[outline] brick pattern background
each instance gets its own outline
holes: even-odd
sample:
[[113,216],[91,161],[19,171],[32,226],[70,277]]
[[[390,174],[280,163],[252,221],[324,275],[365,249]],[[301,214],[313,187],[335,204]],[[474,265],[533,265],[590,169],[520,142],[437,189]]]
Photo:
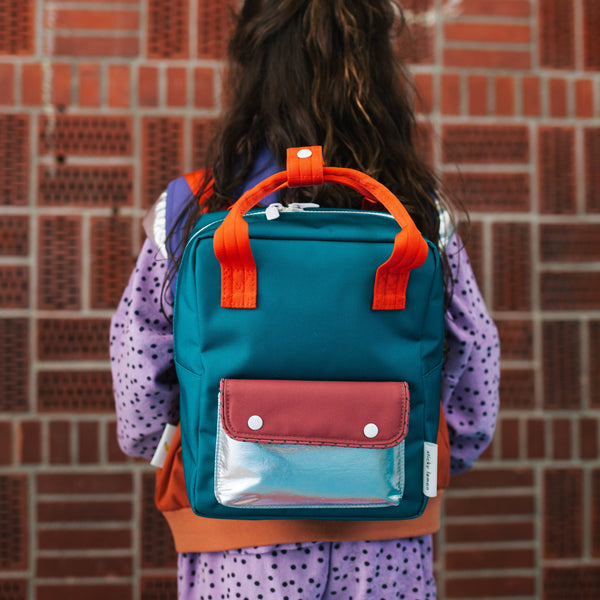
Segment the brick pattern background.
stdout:
[[[222,58],[228,29],[228,9],[225,0],[0,0],[0,364],[4,366],[0,384],[0,597],[13,600],[175,598],[174,555],[166,525],[153,506],[151,468],[121,455],[116,443],[107,348],[107,324],[141,243],[140,217],[169,179],[197,165],[220,104]],[[502,407],[495,442],[472,472],[456,479],[445,504],[444,526],[436,539],[439,598],[585,599],[600,598],[600,263],[600,2],[589,0],[405,0],[413,35],[400,39],[397,50],[410,60],[419,93],[420,145],[452,190],[463,198],[472,216],[468,245],[479,281],[500,330],[503,347]]]

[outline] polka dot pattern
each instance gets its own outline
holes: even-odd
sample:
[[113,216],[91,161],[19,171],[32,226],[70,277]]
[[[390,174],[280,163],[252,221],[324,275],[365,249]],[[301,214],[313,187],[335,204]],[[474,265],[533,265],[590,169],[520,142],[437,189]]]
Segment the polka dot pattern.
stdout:
[[117,415],[117,430],[120,447],[128,455],[151,459],[166,424],[179,422],[179,392],[173,357],[173,342],[169,308],[173,300],[169,298],[160,301],[167,269],[167,261],[159,257],[158,251],[151,241],[146,240],[117,310],[111,321],[110,355]]
[[428,600],[437,597],[432,568],[432,547],[431,536],[390,541],[288,544],[200,554],[180,554],[178,568],[178,600],[223,600],[227,599],[256,600],[389,600],[395,599],[414,600]]

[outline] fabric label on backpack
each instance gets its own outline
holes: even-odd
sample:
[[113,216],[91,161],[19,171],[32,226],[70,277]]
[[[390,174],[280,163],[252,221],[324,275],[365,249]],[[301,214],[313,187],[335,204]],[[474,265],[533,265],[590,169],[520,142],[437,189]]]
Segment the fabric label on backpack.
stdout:
[[423,481],[423,494],[428,497],[437,497],[437,480],[438,458],[438,447],[436,443],[424,442],[424,458]]

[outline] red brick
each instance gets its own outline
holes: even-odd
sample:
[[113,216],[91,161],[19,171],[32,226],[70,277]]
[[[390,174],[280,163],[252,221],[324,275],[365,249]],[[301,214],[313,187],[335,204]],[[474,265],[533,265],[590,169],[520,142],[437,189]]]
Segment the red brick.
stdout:
[[466,564],[470,570],[499,569],[533,569],[536,563],[535,552],[533,549],[529,549],[509,548],[510,549],[489,549],[467,550],[448,550],[445,555],[445,568],[450,571],[464,570]]
[[509,43],[515,43],[528,44],[531,40],[531,34],[529,25],[513,24],[479,23],[450,22],[444,25],[444,35],[447,40],[458,42]]
[[522,84],[522,98],[523,114],[526,116],[539,116],[541,113],[541,83],[539,77],[531,76],[523,77]]
[[528,224],[514,223],[498,223],[493,225],[493,242],[494,284],[493,307],[497,310],[528,310],[531,306],[531,270],[530,247],[530,228]]
[[35,5],[34,0],[5,0],[0,11],[0,30],[3,34],[0,38],[0,55],[4,54],[15,55],[24,55],[33,53],[34,49],[35,21]]
[[549,409],[579,409],[581,405],[580,372],[580,334],[579,323],[567,321],[560,322],[544,322],[543,327],[543,353],[544,393],[544,408]]
[[474,495],[464,496],[455,496],[450,491],[444,501],[445,505],[445,515],[447,518],[456,517],[474,517],[493,516],[497,517],[506,516],[531,516],[535,514],[536,510],[535,495],[503,495],[500,503],[498,496],[494,494],[485,496]]
[[533,520],[521,521],[516,522],[510,521],[497,522],[498,520],[488,522],[466,523],[455,524],[451,523],[446,523],[446,542],[450,544],[459,543],[485,543],[508,542],[527,542],[535,540],[535,529]]
[[577,80],[575,83],[575,113],[577,118],[590,118],[594,116],[594,92],[593,85],[591,80]]
[[90,557],[56,557],[58,558],[42,556],[37,558],[36,573],[38,577],[46,578],[50,577],[57,578],[98,577],[105,577],[107,578],[128,576],[132,574],[132,558],[127,556],[109,557],[98,556]]
[[28,483],[25,475],[0,475],[0,516],[2,520],[2,548],[0,552],[0,573],[5,573],[12,570],[17,571],[25,571],[28,567],[29,544],[28,539],[29,522],[28,507]]
[[[59,155],[70,155],[99,157],[120,156],[131,156],[133,151],[133,125],[131,116],[83,115],[59,115],[56,120],[56,124],[51,146],[46,136],[42,133],[39,139],[39,154],[48,154],[51,150]],[[41,116],[39,124],[39,131],[44,132],[47,127],[47,118]]]
[[531,14],[531,8],[529,0],[510,0],[510,2],[498,2],[495,0],[462,0],[460,7],[460,15],[467,16],[504,17],[529,17]]
[[473,68],[503,69],[520,70],[522,69],[527,70],[531,68],[531,57],[529,51],[511,50],[494,50],[478,49],[456,48],[445,48],[443,55],[443,64],[450,67]]
[[527,422],[527,457],[530,459],[540,459],[546,457],[546,439],[545,420],[541,419],[529,419]]
[[175,577],[159,576],[143,576],[141,582],[142,598],[175,598],[177,595],[177,582]]
[[29,597],[28,586],[28,581],[12,577],[0,581],[0,597],[12,600],[24,600]]
[[513,369],[503,368],[500,383],[500,396],[502,400],[502,408],[514,410],[530,410],[534,408],[535,398],[535,374],[533,370],[529,369]]
[[194,88],[195,106],[199,108],[213,108],[215,104],[214,70],[209,68],[196,68],[194,71]]
[[95,422],[79,422],[77,425],[77,462],[80,464],[85,464],[98,463],[100,455],[99,442],[99,425]]
[[568,272],[549,272],[541,274],[541,305],[543,310],[596,310],[600,303],[600,272]]
[[13,430],[12,423],[8,421],[0,422],[0,465],[10,465],[13,461]]
[[15,82],[14,65],[9,63],[5,64],[0,64],[0,105],[12,105],[15,101]]
[[548,83],[549,113],[551,117],[564,117],[568,116],[567,82],[565,79],[551,78]]
[[428,73],[418,73],[414,75],[414,79],[417,96],[415,102],[416,108],[416,112],[422,114],[428,114],[432,112],[434,100],[433,95],[433,76]]
[[172,67],[167,69],[167,105],[171,107],[183,107],[187,105],[187,69],[183,67]]
[[450,173],[445,175],[445,182],[451,190],[463,198],[468,211],[488,212],[526,212],[530,210],[530,176],[526,173],[480,173],[463,171],[459,173]]
[[539,7],[540,62],[543,67],[547,67],[563,69],[572,69],[575,65],[575,55],[574,0],[540,0]]
[[586,460],[595,460],[598,456],[600,452],[600,447],[598,433],[599,423],[597,418],[590,417],[588,418],[581,418],[579,421],[579,435],[577,436],[579,441],[579,458]]
[[97,529],[79,529],[75,530],[65,529],[45,529],[39,530],[37,535],[38,547],[41,550],[88,550],[95,549],[99,550],[122,549],[130,549],[132,541],[131,529],[109,529],[105,527],[101,530]]
[[38,171],[38,206],[99,207],[117,209],[122,206],[133,204],[133,168],[129,166],[116,165],[112,166],[94,165],[77,166],[67,165],[59,165],[51,169],[41,164]]
[[25,216],[3,216],[0,222],[0,256],[27,256],[29,252],[29,218]]
[[107,342],[110,322],[106,319],[62,319],[41,319],[37,322],[38,344],[38,359],[43,360],[72,360],[83,359],[87,360],[102,359],[108,359],[108,351]]
[[140,66],[138,72],[138,101],[140,106],[145,107],[154,107],[158,106],[159,95],[158,88],[158,69],[154,67]]
[[152,206],[165,188],[167,183],[183,174],[184,148],[184,122],[182,118],[174,117],[147,117],[142,120],[142,178],[143,182],[142,191],[142,198],[145,206]]
[[119,446],[117,436],[117,427],[115,422],[111,422],[107,424],[106,431],[107,458],[109,463],[124,463],[132,460],[122,452]]
[[531,321],[519,320],[497,320],[496,324],[498,328],[501,342],[502,354],[503,359],[510,360],[529,360],[533,358],[533,324]]
[[556,262],[576,262],[580,263],[594,261],[600,261],[600,225],[592,224],[574,224],[564,225],[542,224],[540,228],[540,256],[543,261]]
[[566,419],[554,419],[552,422],[553,437],[552,452],[552,457],[556,460],[567,460],[571,459],[572,453],[572,424],[570,420]]
[[[167,3],[157,0],[149,0],[146,10],[148,23],[147,38],[147,57],[152,58],[187,58],[189,51],[188,29],[189,19],[189,2],[185,0],[171,0]],[[211,22],[207,26],[215,28],[215,23]]]
[[534,576],[505,575],[498,577],[486,576],[470,577],[447,577],[445,581],[446,593],[448,598],[479,598],[523,596],[533,597],[536,589],[536,581]]
[[18,461],[22,464],[36,464],[41,462],[42,458],[42,431],[40,422],[30,421],[24,421],[19,424],[18,443]]
[[131,473],[124,472],[116,473],[71,473],[67,471],[56,473],[41,473],[37,475],[37,490],[39,494],[61,495],[72,495],[125,494],[133,492],[133,482]]
[[[108,218],[100,217],[94,217],[91,221],[91,237],[90,241],[92,256],[91,297],[91,307],[96,308],[110,308],[116,305],[129,278],[132,266],[131,256],[132,240],[132,220],[128,217],[113,216]],[[157,294],[161,293],[159,287]]]
[[600,71],[600,41],[598,38],[598,32],[600,25],[600,6],[596,0],[583,0],[583,34],[584,56],[584,65],[587,70]]
[[130,600],[134,597],[132,586],[128,584],[112,584],[108,583],[80,584],[71,583],[43,584],[38,583],[36,587],[36,600],[55,600],[59,598],[62,600],[79,600],[84,597],[87,600],[105,600],[109,598],[112,600]]
[[114,400],[112,392],[112,380],[110,372],[93,370],[89,371],[48,371],[40,370],[38,374],[37,389],[39,411],[53,413],[67,412],[87,413],[111,413],[114,409]]
[[515,114],[515,80],[511,77],[495,77],[495,111],[497,115],[504,116],[510,116]]
[[452,487],[458,489],[502,488],[531,487],[533,484],[533,471],[529,468],[524,467],[514,468],[494,468],[486,467],[485,469],[481,468],[475,468],[466,473],[460,475],[453,478]]
[[552,567],[544,569],[543,576],[543,586],[544,600],[563,600],[572,598],[578,600],[596,600],[598,596],[598,591],[600,588],[600,571],[596,565],[586,565],[584,566]]
[[71,461],[71,430],[70,423],[66,421],[54,421],[49,424],[49,451],[50,463],[54,465],[59,464],[69,464]]
[[76,310],[80,308],[81,248],[81,223],[79,217],[63,216],[40,217],[39,223],[38,270],[38,308],[43,309],[54,310],[69,309]]
[[428,164],[431,164],[433,160],[433,153],[434,147],[433,132],[431,126],[426,123],[419,123],[415,130],[414,139],[415,148],[418,156]]
[[28,308],[29,304],[29,294],[30,280],[29,267],[25,266],[18,266],[4,265],[0,267],[0,306],[4,309]]
[[489,164],[500,163],[527,163],[529,159],[529,132],[525,126],[517,125],[445,125],[442,131],[443,159],[445,163],[465,162]]
[[22,104],[28,106],[37,106],[42,104],[42,83],[43,77],[41,65],[37,64],[22,64],[21,89],[21,94]]
[[590,128],[584,130],[585,171],[586,199],[586,208],[587,212],[600,213],[600,169],[597,168],[597,157],[600,156],[600,128]]
[[588,333],[590,342],[589,357],[589,374],[590,406],[595,409],[600,408],[600,369],[595,367],[600,364],[600,321],[595,321],[589,322]]
[[592,472],[591,497],[590,509],[591,517],[591,538],[592,544],[591,553],[594,558],[600,558],[600,513],[597,509],[600,504],[600,469],[596,469]]
[[543,214],[572,214],[576,212],[575,153],[575,144],[574,129],[565,127],[541,127],[539,131],[539,152],[538,173],[540,193],[540,209]]
[[[84,10],[79,9],[54,9],[54,27],[57,29],[85,29],[112,30],[117,31],[121,30],[136,31],[139,29],[140,21],[139,11],[135,10]],[[48,12],[46,12],[46,27],[48,27]]]
[[227,43],[230,36],[230,8],[232,4],[231,0],[225,0],[221,2],[203,2],[198,5],[197,26],[197,52],[199,58],[210,59],[223,59],[226,53]]
[[37,519],[39,523],[55,523],[59,522],[70,523],[78,523],[82,522],[95,523],[102,521],[130,521],[132,517],[132,506],[130,501],[92,501],[88,502],[74,501],[59,500],[61,501],[37,501]]
[[488,78],[484,75],[468,75],[468,93],[469,115],[488,115]]
[[548,559],[569,558],[581,558],[583,547],[583,476],[581,470],[575,469],[547,469],[544,475],[543,539],[544,557]]
[[70,64],[66,63],[52,64],[52,86],[51,101],[59,107],[66,107],[72,105],[72,95],[73,87],[72,68]]
[[54,40],[55,45],[54,50],[56,56],[65,57],[107,57],[134,58],[139,55],[139,40],[137,36],[115,36],[105,37],[66,35],[57,35]]
[[501,422],[500,434],[501,438],[501,456],[503,460],[511,460],[518,459],[520,454],[520,422],[518,419],[504,418]]
[[101,81],[102,77],[100,65],[96,63],[80,63],[78,66],[78,79],[79,83],[78,92],[78,99],[79,105],[87,107],[96,107],[100,106],[101,100]]
[[109,65],[108,70],[108,102],[109,106],[117,108],[125,108],[131,106],[131,73],[129,65]]
[[458,74],[443,74],[441,78],[441,110],[442,114],[451,115],[457,115],[461,113],[461,76]]
[[2,401],[2,409],[3,413],[27,411],[29,407],[29,363],[30,359],[29,346],[29,320],[24,318],[1,318],[0,323],[0,362],[3,366],[3,375],[0,379],[0,397]]

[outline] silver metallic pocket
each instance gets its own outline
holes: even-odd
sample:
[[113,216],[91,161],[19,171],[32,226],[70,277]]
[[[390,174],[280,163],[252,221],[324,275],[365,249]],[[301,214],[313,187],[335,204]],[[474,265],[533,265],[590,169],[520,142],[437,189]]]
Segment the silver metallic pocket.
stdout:
[[[220,504],[239,508],[268,507],[275,508],[380,507],[399,505],[404,489],[404,451],[408,412],[408,393],[406,385],[384,383],[385,389],[376,383],[352,385],[348,382],[249,382],[225,379],[221,387],[215,463],[215,497]],[[399,427],[399,432],[384,440],[378,439]],[[357,431],[356,440],[351,439],[353,428]],[[365,393],[373,394],[371,399],[363,397]],[[282,431],[291,420],[290,429]],[[337,422],[331,415],[338,412]],[[318,424],[320,415],[324,424]]]

